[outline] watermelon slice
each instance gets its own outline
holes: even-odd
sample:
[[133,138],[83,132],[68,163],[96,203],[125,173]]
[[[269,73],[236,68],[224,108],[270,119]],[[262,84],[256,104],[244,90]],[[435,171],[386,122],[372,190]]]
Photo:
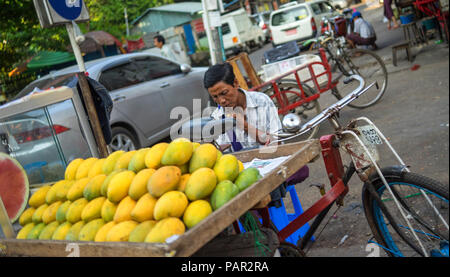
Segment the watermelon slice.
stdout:
[[14,159],[8,155],[0,152],[0,195],[9,217],[12,223],[14,223],[18,219],[25,208],[26,207],[29,195],[29,181],[26,172],[17,160]]

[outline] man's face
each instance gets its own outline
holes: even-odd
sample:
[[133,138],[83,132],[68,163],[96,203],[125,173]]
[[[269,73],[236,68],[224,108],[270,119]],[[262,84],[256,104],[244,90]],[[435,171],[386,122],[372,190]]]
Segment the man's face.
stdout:
[[160,43],[155,37],[154,41],[154,45],[158,48],[162,48],[163,45],[161,41]]
[[238,90],[238,83],[235,79],[234,85],[233,86],[221,81],[217,83],[213,86],[209,88],[208,87],[208,91],[211,96],[216,103],[223,107],[230,107],[234,108],[237,106],[238,100],[238,96],[240,92]]

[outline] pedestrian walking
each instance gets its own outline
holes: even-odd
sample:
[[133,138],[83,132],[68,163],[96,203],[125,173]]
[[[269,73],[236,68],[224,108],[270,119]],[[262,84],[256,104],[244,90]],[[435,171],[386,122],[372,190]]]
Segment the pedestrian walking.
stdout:
[[[388,25],[387,27],[389,31],[391,28],[395,29],[399,26],[397,21],[395,17],[391,6],[392,4],[392,0],[384,0],[384,15],[387,19],[388,21]],[[391,27],[391,23],[393,23],[393,27]]]

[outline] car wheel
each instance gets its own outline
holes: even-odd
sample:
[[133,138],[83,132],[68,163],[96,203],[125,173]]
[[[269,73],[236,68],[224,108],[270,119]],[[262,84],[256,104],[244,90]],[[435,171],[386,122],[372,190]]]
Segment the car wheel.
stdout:
[[110,145],[112,151],[119,151],[117,150],[130,151],[135,150],[140,148],[139,144],[137,140],[133,134],[128,129],[121,127],[113,127],[112,130],[112,139]]

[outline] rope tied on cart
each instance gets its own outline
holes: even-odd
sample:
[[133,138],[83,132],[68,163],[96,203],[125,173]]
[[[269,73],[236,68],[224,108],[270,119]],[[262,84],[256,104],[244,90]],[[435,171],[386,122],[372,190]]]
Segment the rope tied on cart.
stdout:
[[246,212],[241,218],[241,223],[245,230],[247,230],[247,232],[243,234],[247,236],[249,232],[253,233],[255,247],[258,252],[264,256],[268,256],[267,254],[268,250],[270,253],[270,248],[265,245],[265,244],[261,242],[265,237],[265,235],[260,231],[259,226],[254,217],[250,212]]

